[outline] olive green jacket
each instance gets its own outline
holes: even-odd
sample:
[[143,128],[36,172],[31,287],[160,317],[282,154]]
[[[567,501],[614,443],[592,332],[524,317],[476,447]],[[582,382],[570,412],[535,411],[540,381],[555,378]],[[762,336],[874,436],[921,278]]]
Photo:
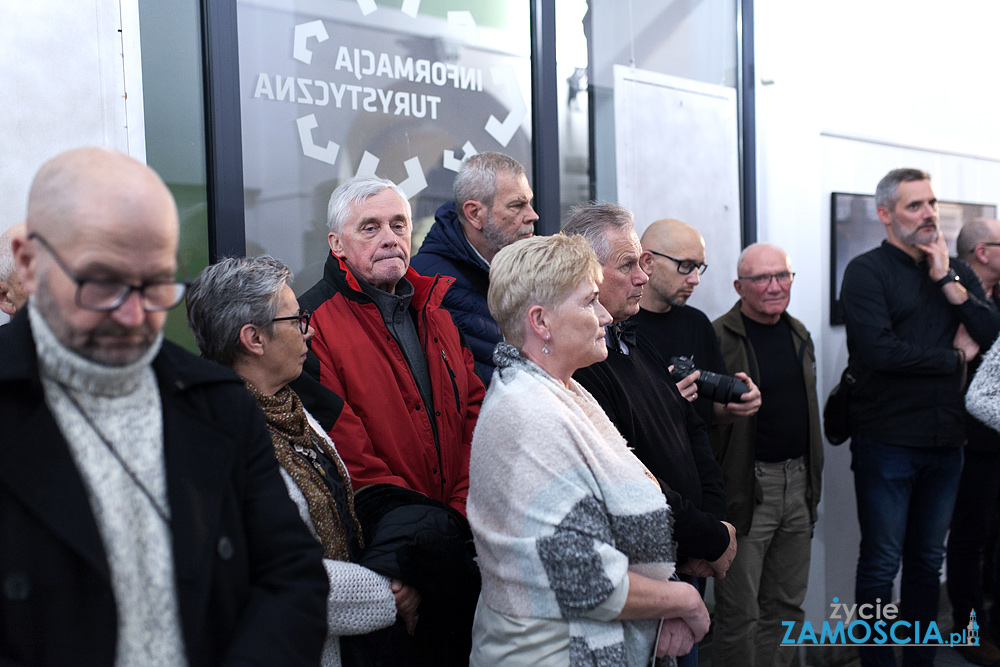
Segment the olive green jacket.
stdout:
[[[710,440],[715,456],[723,471],[727,503],[727,520],[734,525],[738,536],[749,533],[755,504],[760,501],[760,492],[754,472],[755,454],[756,416],[738,419],[732,424],[714,425],[710,431]],[[781,314],[791,327],[796,355],[801,361],[807,394],[809,415],[809,440],[806,457],[809,476],[806,494],[812,522],[817,520],[816,508],[820,499],[823,461],[823,444],[816,390],[815,351],[810,335],[802,323],[786,313]],[[745,330],[738,301],[730,311],[713,322],[728,373],[745,372],[759,385],[760,375],[757,360]]]

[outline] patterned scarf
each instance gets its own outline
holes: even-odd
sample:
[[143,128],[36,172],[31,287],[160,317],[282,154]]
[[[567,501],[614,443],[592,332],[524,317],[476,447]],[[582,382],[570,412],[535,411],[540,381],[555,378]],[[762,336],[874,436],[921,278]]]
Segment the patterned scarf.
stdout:
[[346,534],[332,493],[323,478],[325,474],[311,463],[310,453],[319,450],[335,465],[346,490],[349,514],[362,550],[364,546],[361,528],[354,510],[354,494],[348,473],[339,457],[319,435],[310,427],[300,397],[287,385],[272,396],[266,396],[250,383],[245,384],[265,415],[278,462],[286,470],[305,497],[316,534],[324,547],[326,559],[350,561]]

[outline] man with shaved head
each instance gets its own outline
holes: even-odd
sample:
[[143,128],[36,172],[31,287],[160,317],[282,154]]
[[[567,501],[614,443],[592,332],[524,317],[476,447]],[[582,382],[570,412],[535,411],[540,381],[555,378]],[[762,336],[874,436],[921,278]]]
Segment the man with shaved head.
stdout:
[[13,251],[19,278],[29,296],[25,313],[0,330],[0,520],[6,546],[1,548],[0,663],[39,665],[122,665],[317,664],[324,640],[326,580],[320,547],[304,526],[281,481],[262,416],[236,376],[163,340],[166,311],[180,303],[186,286],[175,278],[179,225],[173,197],[155,172],[126,155],[105,148],[82,148],[59,155],[42,166],[30,189],[25,236],[14,238]]
[[[1000,571],[996,570],[989,576],[984,577],[983,564],[988,538],[986,527],[994,524],[1000,502],[1000,435],[967,412],[965,416],[966,442],[963,465],[947,542],[946,561],[948,594],[951,602],[953,625],[957,628],[967,624],[971,610],[976,609],[980,616],[979,624],[990,629],[980,633],[980,646],[959,648],[964,657],[978,664],[992,664],[1000,660],[1000,649],[996,641],[1000,636],[1000,617],[992,611],[987,625],[982,616],[985,581],[991,579],[993,599],[1000,599]],[[1000,276],[1000,220],[978,217],[964,225],[957,238],[958,257],[969,265],[981,283],[994,316],[1000,317],[1000,292],[996,289]],[[967,386],[978,369],[982,355],[969,362]],[[1000,566],[995,559],[987,557],[985,561]]]
[[[633,320],[640,331],[655,344],[666,365],[673,357],[682,356],[692,359],[697,368],[720,374],[727,373],[716,336],[707,315],[686,303],[700,282],[700,275],[707,269],[705,241],[694,227],[675,219],[657,220],[648,226],[641,239],[642,251],[640,266],[650,278],[639,304],[640,310]],[[760,406],[760,391],[741,368],[737,375],[751,390],[739,401],[722,404],[698,394],[696,382],[701,371],[695,371],[677,383],[682,396],[694,403],[696,409],[706,424],[725,423],[754,414]]]
[[787,313],[794,275],[788,255],[777,245],[758,242],[747,247],[739,258],[734,286],[740,298],[730,311],[713,322],[728,372],[746,368],[763,396],[760,408],[754,416],[712,429],[711,444],[723,470],[727,499],[727,518],[736,527],[738,552],[726,580],[716,583],[715,664],[789,665],[794,657],[794,648],[780,646],[785,629],[783,622],[800,622],[805,618],[802,606],[808,582],[811,539],[821,489],[823,454],[815,376],[815,352],[811,336],[802,323]]
[[16,274],[12,249],[12,242],[14,238],[24,237],[25,233],[25,222],[20,222],[7,229],[0,237],[0,310],[12,318],[27,300],[27,296]]

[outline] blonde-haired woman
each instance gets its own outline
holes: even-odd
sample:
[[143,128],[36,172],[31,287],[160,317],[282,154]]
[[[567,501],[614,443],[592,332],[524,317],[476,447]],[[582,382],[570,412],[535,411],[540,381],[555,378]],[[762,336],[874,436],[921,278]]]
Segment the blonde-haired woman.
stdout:
[[[595,400],[572,377],[573,372],[607,357],[603,328],[613,319],[598,301],[601,267],[585,239],[560,235],[523,240],[500,251],[491,264],[488,304],[506,339],[493,354],[497,367],[478,420],[472,446],[468,515],[476,540],[483,585],[473,631],[472,665],[648,664],[654,653],[674,655],[685,654],[708,630],[709,616],[695,588],[673,580],[675,553],[668,506],[657,482],[630,450]],[[665,619],[658,647],[656,638],[660,619]]]

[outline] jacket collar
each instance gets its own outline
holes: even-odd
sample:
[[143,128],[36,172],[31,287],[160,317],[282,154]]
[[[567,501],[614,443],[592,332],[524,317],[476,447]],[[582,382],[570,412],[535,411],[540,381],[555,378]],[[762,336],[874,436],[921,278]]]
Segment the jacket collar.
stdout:
[[435,221],[425,238],[420,248],[420,252],[427,252],[442,256],[453,262],[461,262],[488,271],[490,266],[474,248],[469,241],[457,213],[456,202],[450,201],[439,207],[435,214]]
[[[718,321],[728,330],[734,334],[742,338],[747,338],[745,326],[742,318],[741,307],[742,301],[740,298],[727,313],[720,317]],[[789,326],[796,337],[801,340],[805,340],[809,338],[809,334],[802,323],[788,314],[787,309],[780,316]]]
[[[439,307],[447,288],[455,279],[442,276],[432,278],[420,275],[411,265],[403,276],[413,285],[414,291],[410,304],[419,311],[426,306]],[[324,280],[330,284],[347,298],[360,304],[373,304],[372,299],[362,291],[357,280],[342,259],[331,253],[327,259],[324,269]]]

